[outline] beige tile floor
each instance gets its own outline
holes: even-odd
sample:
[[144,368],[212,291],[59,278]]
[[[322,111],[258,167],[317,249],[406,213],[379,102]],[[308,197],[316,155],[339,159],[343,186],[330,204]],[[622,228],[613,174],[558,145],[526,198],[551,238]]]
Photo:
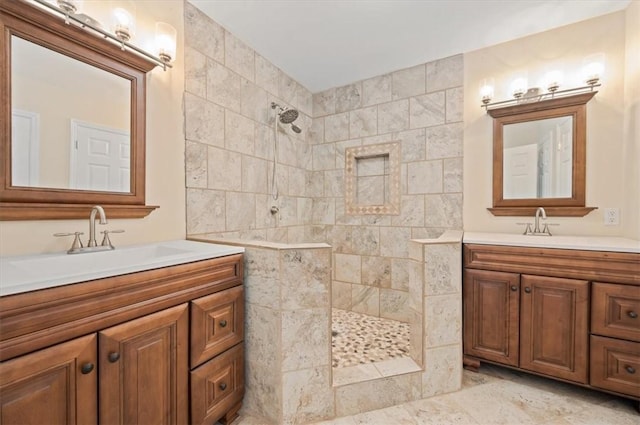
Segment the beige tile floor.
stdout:
[[[463,389],[457,392],[329,421],[319,422],[313,425],[417,425],[436,424],[440,425],[457,424],[487,425],[491,424],[578,425],[640,425],[640,414],[635,410],[637,402],[595,391],[503,368],[483,365],[480,373],[464,372]],[[244,415],[240,417],[233,425],[273,425],[258,418]]]

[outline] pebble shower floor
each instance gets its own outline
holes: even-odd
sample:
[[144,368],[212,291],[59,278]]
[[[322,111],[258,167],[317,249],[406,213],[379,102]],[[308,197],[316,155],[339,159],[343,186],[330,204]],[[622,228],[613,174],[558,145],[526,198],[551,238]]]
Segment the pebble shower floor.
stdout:
[[408,324],[394,320],[375,317],[339,309],[332,309],[332,367],[340,368],[362,364],[384,361],[389,359],[409,356],[409,349],[410,333]]

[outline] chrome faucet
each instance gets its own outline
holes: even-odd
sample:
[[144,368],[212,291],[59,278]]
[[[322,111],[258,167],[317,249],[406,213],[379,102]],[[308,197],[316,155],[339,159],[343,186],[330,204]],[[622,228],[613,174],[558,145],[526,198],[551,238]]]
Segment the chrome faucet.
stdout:
[[100,217],[100,224],[103,225],[108,224],[105,213],[103,207],[97,205],[92,208],[90,215],[89,222],[89,239],[87,245],[89,247],[93,247],[97,246],[97,243],[95,233],[95,226],[96,214],[98,213]]
[[[538,207],[535,214],[535,220],[533,233],[540,233],[544,232],[540,230],[539,223],[540,215],[542,215],[542,219],[546,221],[547,215],[546,217],[546,212],[543,207]],[[545,223],[545,227],[546,229],[546,225]]]

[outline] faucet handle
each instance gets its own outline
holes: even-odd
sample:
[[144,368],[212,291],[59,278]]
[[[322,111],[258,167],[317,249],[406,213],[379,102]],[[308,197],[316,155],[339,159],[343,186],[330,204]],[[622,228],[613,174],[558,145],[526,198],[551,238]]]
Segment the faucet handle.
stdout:
[[53,236],[58,237],[71,236],[75,236],[72,246],[69,251],[73,251],[84,247],[83,246],[81,239],[80,241],[80,235],[82,235],[85,233],[81,232],[67,232],[65,233],[54,233]]
[[119,230],[107,230],[100,232],[105,235],[104,236],[102,241],[101,244],[103,246],[108,246],[112,248],[113,249],[115,248],[112,244],[109,237],[109,233],[123,233],[126,231],[122,229],[117,229]]

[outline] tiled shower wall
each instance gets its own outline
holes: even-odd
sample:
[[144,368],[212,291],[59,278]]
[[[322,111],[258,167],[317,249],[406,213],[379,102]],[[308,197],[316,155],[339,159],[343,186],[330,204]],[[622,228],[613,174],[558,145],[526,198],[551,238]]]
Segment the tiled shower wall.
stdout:
[[[271,199],[269,183],[273,166],[274,136],[273,130],[274,112],[270,107],[271,102],[298,109],[301,114],[295,123],[305,130],[311,126],[312,96],[310,92],[260,55],[193,6],[188,1],[185,5],[185,96],[184,100],[186,143],[187,230],[189,236],[200,234],[217,234],[222,236],[288,242],[288,231],[302,233],[304,225],[310,223],[312,200],[306,196],[306,183],[311,173],[311,154],[307,140],[308,130],[297,135],[288,129],[278,133],[278,185],[280,194],[278,200]],[[275,217],[269,212],[273,204],[281,210]]]
[[[332,288],[332,306],[361,313],[409,322],[411,310],[408,306],[411,259],[408,252],[410,239],[438,237],[446,229],[462,230],[463,56],[458,55],[313,94],[313,122],[309,141],[312,145],[312,176],[308,194],[313,199],[312,222],[308,240],[330,243],[334,253],[334,272]],[[351,147],[397,142],[401,145],[401,211],[399,215],[346,215],[345,210],[345,149]]]

